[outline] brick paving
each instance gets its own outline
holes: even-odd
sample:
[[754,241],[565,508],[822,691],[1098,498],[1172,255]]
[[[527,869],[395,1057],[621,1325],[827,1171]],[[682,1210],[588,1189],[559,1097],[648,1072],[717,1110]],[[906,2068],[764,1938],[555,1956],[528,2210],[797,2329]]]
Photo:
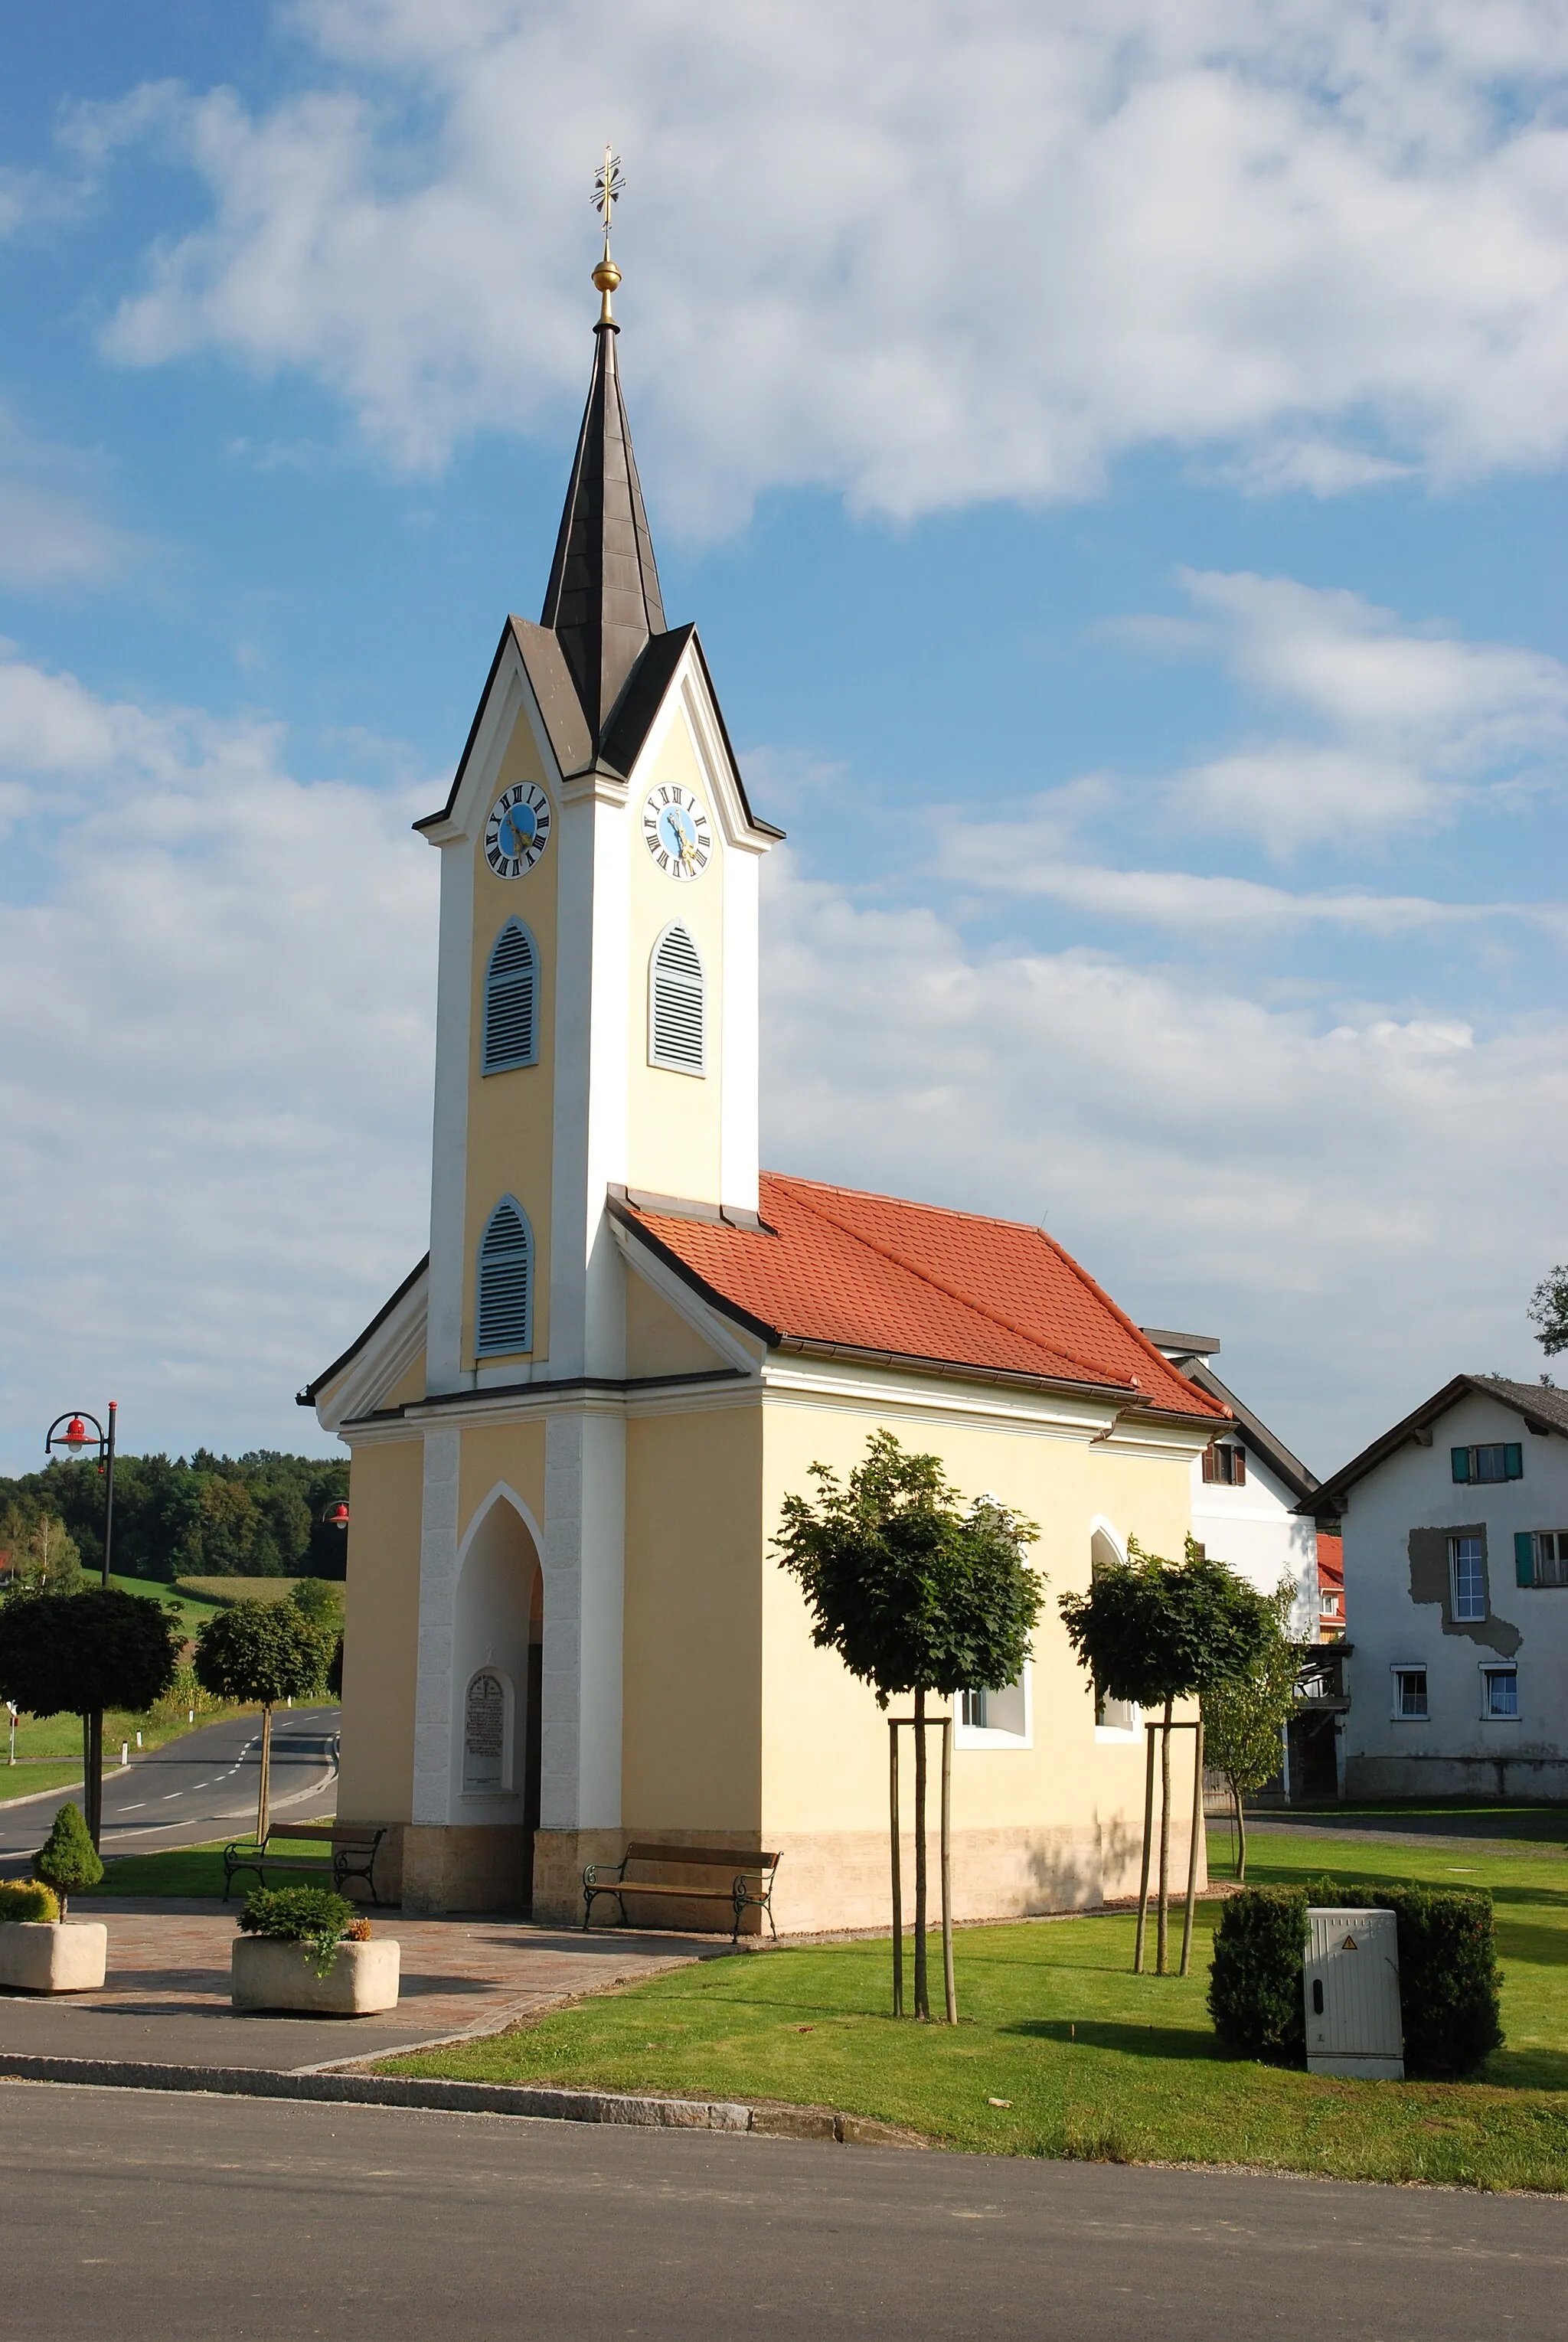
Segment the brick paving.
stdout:
[[106,1983],[101,1992],[48,1997],[0,1991],[0,2050],[41,2055],[265,2068],[280,2071],[385,2054],[394,2047],[464,2033],[486,2034],[555,2003],[729,1951],[727,1940],[608,1929],[584,1935],[503,1917],[416,1918],[394,1912],[374,1918],[376,1933],[394,1937],[402,1946],[400,2005],[384,2016],[341,2019],[235,2013],[229,2003],[230,1953],[236,1931],[235,1907],[194,1900],[95,1897],[75,1905],[72,1917],[103,1918],[110,1928]]

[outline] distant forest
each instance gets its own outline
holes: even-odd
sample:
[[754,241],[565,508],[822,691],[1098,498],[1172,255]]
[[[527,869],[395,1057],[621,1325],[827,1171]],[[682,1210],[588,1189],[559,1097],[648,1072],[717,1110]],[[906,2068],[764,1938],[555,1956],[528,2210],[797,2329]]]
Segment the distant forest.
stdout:
[[[123,1455],[116,1457],[112,1568],[115,1574],[165,1581],[186,1576],[300,1576],[342,1579],[345,1571],[346,1534],[324,1518],[328,1507],[348,1498],[348,1462],[256,1450],[234,1459],[198,1448],[189,1459]],[[104,1481],[95,1462],[51,1462],[44,1471],[0,1481],[0,1545],[35,1543],[52,1521],[63,1524],[84,1571],[97,1573],[103,1562]]]

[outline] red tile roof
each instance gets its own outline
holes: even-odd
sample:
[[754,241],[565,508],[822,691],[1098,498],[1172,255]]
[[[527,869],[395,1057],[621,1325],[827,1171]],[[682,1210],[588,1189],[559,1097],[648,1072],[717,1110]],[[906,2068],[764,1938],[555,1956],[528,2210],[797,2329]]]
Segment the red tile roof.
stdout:
[[1316,1541],[1317,1575],[1320,1592],[1343,1592],[1343,1536],[1318,1530]]
[[764,1172],[759,1231],[656,1207],[656,1199],[627,1200],[619,1209],[694,1285],[775,1343],[837,1347],[884,1356],[1120,1390],[1135,1405],[1187,1416],[1227,1418],[1230,1411],[1180,1374],[1061,1246],[1040,1228]]

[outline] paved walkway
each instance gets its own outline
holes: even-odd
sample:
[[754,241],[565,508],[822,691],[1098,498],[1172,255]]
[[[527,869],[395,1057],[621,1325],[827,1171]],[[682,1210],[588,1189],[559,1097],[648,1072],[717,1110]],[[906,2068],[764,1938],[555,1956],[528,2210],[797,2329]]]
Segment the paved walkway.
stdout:
[[728,1951],[727,1940],[605,1929],[585,1936],[504,1917],[416,1918],[391,1912],[374,1925],[402,1946],[400,2006],[385,2016],[337,2020],[233,2012],[229,1999],[230,1954],[236,1932],[235,1907],[194,1900],[95,1898],[78,1901],[72,1917],[104,1918],[110,1927],[106,1985],[101,1992],[49,1997],[0,1991],[0,2050],[37,2055],[255,2067],[279,2071],[386,2054],[392,2047],[458,2034],[492,2032],[554,2003]]

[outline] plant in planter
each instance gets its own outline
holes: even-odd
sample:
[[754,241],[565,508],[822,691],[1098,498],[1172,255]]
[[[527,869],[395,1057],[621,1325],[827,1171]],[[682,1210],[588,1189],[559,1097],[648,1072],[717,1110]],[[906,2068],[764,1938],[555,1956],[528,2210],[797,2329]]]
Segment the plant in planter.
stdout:
[[397,2005],[401,1947],[393,1939],[373,1938],[370,1925],[345,1898],[326,1889],[300,1887],[253,1891],[239,1918],[240,1936],[233,1954],[233,1997],[236,2007],[353,2016],[371,2014]]
[[34,1857],[37,1877],[58,1893],[58,1917],[63,1923],[66,1917],[68,1895],[99,1885],[104,1876],[104,1866],[95,1848],[85,1820],[75,1804],[68,1801],[58,1809],[48,1838]]
[[105,1984],[108,1931],[103,1921],[65,1923],[67,1892],[96,1882],[103,1873],[78,1808],[69,1803],[60,1810],[49,1840],[35,1860],[43,1877],[27,1881],[0,1882],[0,1986],[47,1993],[98,1989]]

